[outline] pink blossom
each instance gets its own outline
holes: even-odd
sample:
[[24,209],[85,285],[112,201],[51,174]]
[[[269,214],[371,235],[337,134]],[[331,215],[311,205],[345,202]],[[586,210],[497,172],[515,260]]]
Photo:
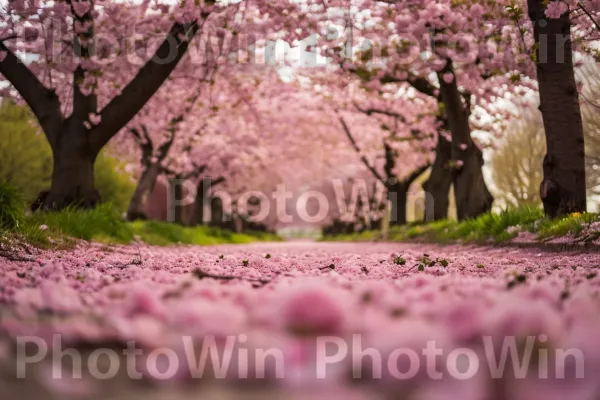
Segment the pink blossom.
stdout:
[[86,14],[91,10],[91,3],[85,0],[82,0],[78,1],[74,1],[72,4],[73,10],[74,8],[75,13],[78,17],[82,17]]
[[60,378],[58,377],[57,368],[64,368],[58,364],[48,364],[43,366],[37,373],[39,382],[41,383],[44,388],[55,395],[66,398],[81,398],[88,397],[95,393],[97,387],[93,381],[88,378],[78,379],[73,378],[73,373],[65,370],[61,374]]
[[71,313],[80,311],[83,308],[77,291],[73,289],[65,283],[57,283],[50,281],[43,281],[40,287],[41,294],[44,306],[55,312],[62,313]]
[[332,334],[341,332],[344,328],[345,320],[344,310],[341,304],[341,300],[332,290],[320,285],[311,285],[295,290],[282,304],[281,315],[285,327],[290,331],[301,335],[306,334]]
[[93,114],[89,114],[89,121],[90,121],[92,125],[99,125],[101,121],[101,115],[91,113]]
[[546,16],[549,18],[555,19],[560,18],[563,14],[567,12],[569,8],[567,4],[561,0],[557,0],[559,1],[551,1],[548,5],[546,9]]

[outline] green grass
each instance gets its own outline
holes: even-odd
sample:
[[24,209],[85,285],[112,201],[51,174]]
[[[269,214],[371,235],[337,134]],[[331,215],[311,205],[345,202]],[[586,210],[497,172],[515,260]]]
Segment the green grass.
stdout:
[[372,241],[376,240],[381,237],[381,233],[378,231],[365,231],[360,233],[348,234],[343,234],[331,236],[323,236],[319,241],[340,241],[344,242],[367,241]]
[[237,233],[217,228],[204,226],[192,227],[183,227],[178,225],[160,221],[139,221],[127,224],[131,229],[135,237],[138,237],[146,243],[154,245],[186,244],[201,245],[211,245],[225,243],[234,243],[238,244],[259,241],[276,241],[280,240],[276,235],[261,232]]
[[120,215],[111,204],[103,204],[92,210],[67,209],[60,212],[38,212],[27,215],[21,214],[18,218],[18,223],[12,224],[10,228],[4,228],[0,240],[7,240],[15,238],[40,247],[60,247],[73,245],[78,240],[94,241],[109,244],[125,244],[140,240],[148,244],[162,246],[178,244],[191,245],[209,245],[229,243],[248,243],[258,241],[275,241],[280,240],[276,235],[265,233],[236,233],[216,228],[202,226],[194,227],[185,227],[170,223],[158,221],[148,221],[126,222],[122,220]]
[[4,183],[0,183],[0,229],[17,229],[25,214],[24,202],[19,192],[14,186]]
[[[591,213],[575,214],[557,219],[547,219],[540,208],[534,207],[524,207],[520,208],[510,208],[497,213],[487,213],[473,219],[462,221],[445,220],[427,223],[411,224],[399,227],[392,227],[389,232],[388,240],[395,241],[417,241],[437,243],[502,243],[512,240],[517,236],[519,231],[531,232],[537,235],[538,240],[542,241],[560,237],[571,236],[576,239],[580,237],[585,233],[585,241],[593,240],[600,237],[600,231],[596,232],[588,227],[591,223],[600,221],[600,215]],[[358,241],[375,240],[381,236],[379,232],[364,232],[355,234],[327,237],[323,240]]]
[[[579,237],[585,229],[586,225],[599,221],[599,215],[594,213],[584,213],[580,214],[576,214],[553,220],[544,220],[540,222],[537,231],[540,239],[548,239],[565,236],[569,234]],[[600,236],[600,231],[595,234],[591,232],[592,238]]]

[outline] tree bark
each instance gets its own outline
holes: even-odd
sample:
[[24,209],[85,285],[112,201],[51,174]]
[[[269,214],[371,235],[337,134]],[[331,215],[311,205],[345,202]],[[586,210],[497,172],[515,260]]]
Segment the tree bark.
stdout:
[[[210,225],[212,221],[212,208],[213,198],[210,191],[216,186],[224,182],[226,178],[222,177],[214,179],[207,177],[202,178],[197,185],[195,204],[195,212],[193,220],[193,225]],[[211,207],[210,213],[210,217],[206,216],[205,211],[205,207]],[[221,200],[217,197],[218,201]]]
[[403,182],[399,182],[394,184],[390,184],[388,187],[388,194],[391,205],[390,226],[398,226],[405,225],[407,221],[407,202],[409,185]]
[[176,176],[169,180],[168,199],[169,199],[168,204],[168,218],[169,222],[173,222],[181,225],[185,225],[184,216],[184,209],[185,205],[180,202],[184,199],[184,191],[181,182],[184,179],[180,176]]
[[489,191],[483,177],[482,170],[484,163],[482,152],[476,147],[474,143],[471,143],[462,156],[463,165],[455,170],[454,187],[457,209],[457,213],[459,220],[474,218],[491,210],[494,198]]
[[232,219],[225,216],[225,214],[222,199],[217,197],[211,199],[210,203],[211,215],[211,219],[209,225],[223,228],[228,229],[233,227],[232,223]]
[[47,210],[60,210],[72,205],[83,208],[92,208],[100,202],[100,196],[95,187],[94,166],[98,151],[91,146],[89,138],[83,126],[74,121],[67,121],[58,141],[52,146],[53,156],[53,171],[50,189],[43,200],[42,209]]
[[195,204],[196,210],[194,224],[197,225],[206,225],[211,221],[204,221],[205,217],[204,209],[205,205],[205,200],[209,200],[208,195],[210,188],[210,186],[203,178],[199,183],[197,187],[196,199]]
[[557,19],[548,19],[545,15],[544,0],[528,0],[529,15],[534,25],[534,33],[536,45],[536,60],[540,99],[540,109],[544,123],[547,147],[547,152],[543,164],[544,177],[540,189],[540,193],[546,215],[550,217],[556,217],[576,212],[586,212],[586,188],[584,142],[583,127],[577,88],[574,75],[572,43],[571,42],[571,25],[568,13]]
[[[442,72],[438,73],[438,77],[440,85],[440,93],[443,100],[445,112],[452,135],[452,147],[451,151],[452,157],[453,179],[457,210],[459,220],[473,218],[490,210],[493,202],[493,197],[487,187],[482,173],[483,159],[481,152],[472,140],[469,120],[470,106],[463,103],[463,99],[457,85],[451,61],[448,60],[446,67]],[[446,82],[445,78],[446,74],[451,74],[453,78],[451,82]]]
[[154,189],[162,168],[160,164],[156,163],[143,170],[133,195],[130,201],[127,213],[127,218],[129,221],[142,220],[148,219],[147,209],[149,197]]
[[426,219],[441,220],[447,218],[448,214],[450,189],[452,185],[453,177],[450,167],[450,163],[452,156],[452,144],[442,135],[438,133],[438,142],[436,148],[436,157],[431,169],[430,175],[427,181],[422,185],[425,192],[426,215]]

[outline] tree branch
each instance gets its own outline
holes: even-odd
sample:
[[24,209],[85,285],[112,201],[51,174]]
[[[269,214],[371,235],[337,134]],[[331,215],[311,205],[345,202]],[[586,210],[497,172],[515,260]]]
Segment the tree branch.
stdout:
[[176,134],[176,129],[172,128],[173,129],[169,129],[170,135],[169,139],[158,148],[158,161],[161,162],[165,160],[174,141]]
[[437,97],[435,93],[437,88],[426,79],[421,77],[411,76],[405,81],[408,83],[415,89],[421,93],[433,97]]
[[185,177],[185,179],[197,178],[201,174],[209,167],[205,164],[201,165],[194,164],[194,169],[188,173]]
[[[360,149],[353,136],[351,132],[349,127],[344,119],[336,110],[336,113],[338,113],[338,117],[341,124],[346,135],[350,141],[353,147],[360,156]],[[361,160],[363,163],[375,177],[379,180],[385,185],[385,181],[372,165],[371,166],[367,159],[364,155],[361,155]]]
[[197,267],[192,273],[194,277],[200,280],[205,279],[212,279],[218,281],[226,282],[233,281],[244,281],[248,282],[252,284],[254,288],[258,288],[266,285],[272,282],[272,279],[250,278],[241,276],[219,275],[208,273],[204,271]]
[[151,164],[151,159],[153,154],[154,148],[153,143],[147,132],[145,126],[142,126],[142,130],[144,133],[144,139],[137,128],[128,128],[129,133],[133,135],[135,141],[142,150],[142,164],[147,165]]
[[0,72],[13,86],[28,105],[38,120],[51,146],[55,145],[57,136],[60,132],[63,121],[63,116],[60,110],[60,103],[58,97],[54,91],[45,87],[35,75],[11,50],[7,48],[3,42],[0,42],[0,51],[6,52],[6,57],[0,64]]
[[195,178],[204,172],[208,167],[208,166],[204,164],[202,165],[198,165],[194,164],[193,170],[185,174],[179,174],[167,166],[164,166],[162,169],[165,174],[173,176],[179,179],[183,179],[185,180]]
[[433,165],[431,163],[427,163],[427,164],[419,168],[406,178],[405,181],[409,186],[420,176],[428,169]]
[[226,181],[225,177],[222,176],[218,178],[211,182],[211,186],[213,187],[220,184],[225,182]]
[[[90,134],[94,145],[97,149],[101,148],[138,113],[169,76],[186,53],[192,40],[200,28],[200,24],[196,21],[185,25],[175,23],[164,41],[150,60],[140,70],[132,81],[125,87],[120,95],[115,97],[100,113],[102,122],[91,130]],[[173,55],[173,49],[175,49],[175,55]]]
[[365,114],[370,116],[374,114],[379,114],[388,116],[393,117],[400,120],[401,122],[405,123],[406,121],[405,117],[402,115],[398,113],[381,109],[373,108],[361,108],[356,102],[355,104],[355,108],[359,111]]
[[600,31],[600,26],[597,21],[593,18],[592,14],[585,8],[581,2],[578,2],[578,5],[580,8],[588,17],[598,30]]
[[[90,113],[96,113],[98,105],[97,96],[94,90],[88,94],[84,94],[80,87],[85,78],[86,73],[90,72],[80,63],[75,70],[73,76],[73,110],[71,118],[76,118],[82,121],[87,121]],[[70,4],[72,13],[74,17],[73,24],[79,23],[83,26],[88,23],[87,31],[75,35],[73,45],[74,54],[84,60],[89,60],[91,56],[88,42],[82,42],[81,37],[87,40],[93,40],[95,29],[93,19],[91,15],[91,10],[80,17],[75,10],[73,1],[69,0],[68,3]]]

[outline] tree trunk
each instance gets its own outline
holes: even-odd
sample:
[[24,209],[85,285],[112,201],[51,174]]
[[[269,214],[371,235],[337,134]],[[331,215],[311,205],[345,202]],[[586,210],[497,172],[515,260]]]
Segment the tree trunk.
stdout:
[[483,177],[482,168],[484,163],[482,153],[472,142],[464,152],[461,158],[463,165],[455,170],[454,187],[456,202],[458,220],[463,220],[476,217],[491,210],[493,202],[493,197],[489,191]]
[[148,219],[147,210],[149,196],[152,194],[161,171],[161,164],[155,163],[144,169],[139,180],[135,191],[130,201],[127,213],[127,218],[129,221],[140,220],[144,220]]
[[100,195],[95,188],[94,175],[94,164],[99,151],[91,145],[87,131],[83,126],[70,121],[64,125],[65,131],[60,135],[60,139],[52,145],[53,157],[53,172],[50,190],[43,196],[41,208],[47,210],[59,210],[71,206],[83,208],[92,208],[100,202]]
[[430,175],[427,181],[423,185],[425,196],[426,211],[425,220],[439,220],[446,219],[448,215],[449,201],[449,194],[453,179],[450,163],[452,156],[452,147],[450,142],[442,135],[438,133],[438,141],[436,149],[436,157],[431,169]]
[[[481,151],[477,148],[471,137],[469,122],[470,105],[464,103],[453,72],[451,61],[448,61],[446,68],[438,74],[441,96],[443,100],[445,112],[452,135],[451,166],[453,170],[453,179],[456,201],[457,213],[459,220],[473,218],[490,210],[493,202],[493,197],[487,187],[482,173],[483,159]],[[444,79],[450,73],[453,77],[452,81],[448,82]]]
[[205,217],[204,209],[205,205],[205,200],[208,200],[207,196],[209,191],[210,187],[204,179],[201,179],[197,187],[197,190],[195,204],[196,212],[195,210],[194,225],[206,225],[211,221],[204,221]]
[[225,216],[224,208],[223,203],[220,197],[211,198],[210,204],[210,208],[211,212],[209,225],[214,226],[221,227],[225,228],[226,226],[230,228],[231,218]]
[[388,197],[391,203],[390,222],[390,226],[398,226],[405,225],[407,221],[407,215],[406,211],[409,185],[402,182],[388,185]]
[[545,8],[543,0],[528,0],[529,15],[533,23],[536,46],[536,59],[540,98],[540,110],[542,114],[546,134],[547,152],[543,164],[544,178],[540,188],[540,193],[547,216],[556,217],[574,212],[586,212],[586,190],[584,140],[582,121],[577,88],[574,75],[573,56],[571,41],[571,26],[568,13],[557,19],[548,19],[545,15]]
[[168,221],[176,223],[184,226],[183,213],[183,206],[180,202],[183,200],[184,194],[183,189],[181,183],[182,179],[179,175],[174,178],[169,180],[168,199]]

